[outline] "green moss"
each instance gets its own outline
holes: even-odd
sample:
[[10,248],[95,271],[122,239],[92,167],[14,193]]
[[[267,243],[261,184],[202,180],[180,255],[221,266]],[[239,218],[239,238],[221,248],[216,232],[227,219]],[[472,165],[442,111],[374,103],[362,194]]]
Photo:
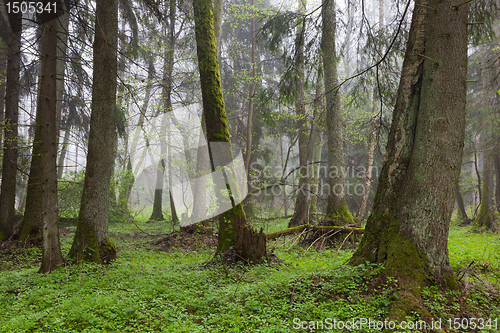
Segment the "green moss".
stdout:
[[459,284],[456,276],[452,273],[449,273],[445,274],[445,285],[444,287],[449,290],[458,290],[461,288]]
[[326,215],[326,219],[330,219],[339,221],[343,221],[351,223],[354,223],[354,220],[347,206],[347,204],[343,203],[342,205],[334,207],[329,207],[327,212]]
[[[477,232],[488,231],[492,229],[494,224],[494,220],[492,212],[489,208],[485,203],[485,199],[483,198],[481,201],[480,208],[478,214],[473,223],[473,231]],[[483,196],[484,197],[484,193]]]
[[100,245],[99,249],[99,253],[100,257],[99,260],[103,263],[108,263],[115,259],[116,259],[117,248],[114,242],[108,237],[104,239]]
[[6,239],[5,233],[2,231],[0,231],[0,241],[5,241]]

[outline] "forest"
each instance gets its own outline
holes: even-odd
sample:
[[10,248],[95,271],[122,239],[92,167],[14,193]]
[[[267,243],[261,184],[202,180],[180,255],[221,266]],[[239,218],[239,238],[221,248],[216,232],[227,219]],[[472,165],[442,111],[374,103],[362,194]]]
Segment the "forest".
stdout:
[[500,0],[224,0],[68,0],[0,1],[0,332],[311,332],[500,332],[500,19]]

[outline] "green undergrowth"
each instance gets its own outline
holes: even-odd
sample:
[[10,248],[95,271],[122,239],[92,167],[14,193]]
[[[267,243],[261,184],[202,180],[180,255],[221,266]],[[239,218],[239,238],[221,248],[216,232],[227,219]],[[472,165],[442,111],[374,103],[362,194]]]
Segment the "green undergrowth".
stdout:
[[[210,262],[214,249],[202,248],[194,250],[172,249],[168,252],[159,252],[153,241],[172,231],[168,223],[148,223],[144,221],[135,224],[111,225],[110,236],[118,247],[118,259],[110,265],[83,264],[63,267],[47,275],[38,274],[40,252],[36,249],[14,249],[10,256],[17,259],[11,262],[5,255],[0,263],[0,332],[293,332],[318,331],[347,332],[343,329],[321,330],[321,326],[328,328],[329,323],[368,320],[384,322],[391,303],[398,297],[397,282],[390,279],[373,284],[373,280],[384,268],[378,265],[362,265],[354,268],[343,264],[351,257],[351,250],[302,248],[280,240],[269,244],[277,259],[251,267],[241,265],[231,266]],[[470,286],[462,292],[449,294],[430,287],[422,292],[426,306],[435,319],[442,319],[444,328],[447,320],[465,314],[469,316],[500,317],[500,306],[494,292],[486,287],[482,288],[472,275],[466,274]],[[472,246],[474,242],[493,235],[465,234],[467,229],[451,229],[450,256],[457,272],[467,266],[472,258],[482,259],[489,258],[491,274],[498,268],[498,258],[485,252],[485,245]],[[63,254],[69,250],[74,228],[67,228],[62,234]],[[457,252],[466,237],[471,252]],[[365,327],[356,332],[381,332],[378,328]],[[432,332],[414,329],[400,332]],[[484,277],[483,272],[475,266],[478,276]],[[489,247],[496,242],[493,236],[489,241]]]

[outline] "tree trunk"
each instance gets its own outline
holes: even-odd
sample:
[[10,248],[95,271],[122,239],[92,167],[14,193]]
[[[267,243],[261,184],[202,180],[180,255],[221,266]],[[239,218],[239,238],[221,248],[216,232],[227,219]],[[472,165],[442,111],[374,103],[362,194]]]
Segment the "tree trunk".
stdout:
[[[296,38],[295,68],[296,82],[295,88],[297,96],[296,95],[295,110],[297,119],[299,154],[299,165],[304,167],[300,168],[299,175],[299,180],[295,205],[295,213],[289,222],[288,227],[297,226],[304,223],[307,217],[310,200],[310,193],[307,189],[309,185],[308,172],[309,168],[305,165],[308,163],[308,143],[309,139],[308,135],[307,126],[305,104],[304,79],[304,54],[305,24],[305,18],[297,28],[298,32]],[[299,0],[299,12],[303,14],[306,10],[306,5],[305,0]]]
[[[473,223],[473,227],[475,231],[489,231],[493,229],[494,225],[493,207],[494,187],[494,153],[492,148],[485,145],[483,163],[483,171],[482,194],[478,214]],[[491,131],[492,129],[491,122],[487,122],[484,127],[482,137],[485,144],[488,142],[491,137]]]
[[4,146],[2,169],[2,178],[0,198],[0,241],[8,239],[13,235],[14,229],[15,203],[16,184],[18,149],[18,108],[20,88],[19,81],[21,50],[22,13],[10,13],[8,14],[10,26],[9,38],[7,47],[8,51],[6,82],[5,109]]
[[108,237],[110,183],[112,175],[113,157],[113,144],[116,133],[116,98],[117,76],[117,41],[118,19],[118,0],[96,0],[96,23],[94,45],[94,61],[90,128],[87,161],[84,184],[77,227],[72,246],[69,253],[70,257],[78,261],[85,260],[96,262],[106,262],[113,259],[116,255],[116,246]]
[[[200,82],[202,93],[204,118],[207,131],[207,140],[210,148],[209,153],[212,164],[212,171],[215,171],[214,154],[220,155],[221,164],[232,160],[227,116],[225,111],[221,85],[220,73],[217,58],[213,21],[212,2],[208,0],[193,0],[195,24],[195,33],[200,76]],[[219,217],[219,234],[216,255],[227,254],[234,254],[236,259],[248,260],[257,262],[267,257],[266,240],[262,230],[257,234],[246,222],[246,218],[242,205],[238,203]],[[221,144],[220,151],[215,151],[210,146],[220,142],[228,145]],[[235,197],[239,197],[239,190],[236,185],[231,194]],[[226,172],[226,181],[229,181],[228,174]]]
[[[324,123],[324,113],[323,82],[322,77],[318,75],[318,80],[316,84],[316,89],[313,115],[311,123],[311,131],[308,146],[308,153],[309,151],[308,161],[316,162],[319,161],[323,144],[323,134],[321,130]],[[311,165],[310,185],[311,191],[317,195],[312,195],[310,202],[309,213],[313,213],[317,212],[317,200],[319,176],[320,167],[316,164]]]
[[[4,108],[5,110],[5,102],[6,80],[6,72],[7,68],[8,50],[7,45],[3,39],[0,39],[0,124],[3,124],[5,119]],[[0,161],[2,160],[1,156],[3,155],[3,137],[0,132]]]
[[482,87],[484,94],[484,109],[488,112],[485,116],[483,129],[481,135],[483,151],[483,173],[482,192],[478,215],[476,217],[473,223],[473,227],[475,231],[491,231],[494,227],[493,205],[494,189],[494,171],[495,147],[491,147],[493,139],[493,128],[491,118],[493,115],[493,110],[496,90],[499,86],[494,85],[495,74],[491,64],[489,63],[490,55],[486,47],[482,47],[483,57],[482,80]]
[[367,164],[366,173],[363,182],[363,193],[360,205],[356,216],[358,221],[358,223],[363,220],[368,200],[370,192],[371,185],[373,180],[372,179],[372,175],[374,156],[375,145],[376,133],[376,125],[374,120],[372,118],[370,129],[370,133],[368,139],[368,147]]
[[40,158],[41,205],[39,208],[42,225],[42,237],[43,241],[41,266],[39,272],[44,273],[51,272],[64,262],[60,248],[58,220],[57,197],[57,118],[56,93],[57,77],[56,73],[57,63],[57,12],[43,12],[42,17],[42,27],[43,31],[41,45],[41,67],[40,90],[37,103],[36,132],[35,136],[40,138],[34,142],[34,146],[39,146]]
[[463,223],[468,223],[469,221],[465,207],[464,203],[463,198],[460,192],[460,187],[461,186],[457,185],[456,194],[457,208],[458,214],[457,212],[458,217],[462,224]]
[[326,104],[326,117],[327,133],[328,155],[328,176],[329,186],[327,206],[325,218],[328,219],[352,223],[353,219],[345,200],[345,166],[343,149],[342,118],[340,108],[339,91],[337,73],[337,64],[335,46],[335,27],[336,23],[335,14],[335,2],[331,0],[324,4],[322,8],[322,13],[323,27],[321,43],[321,51],[323,60]]
[[496,182],[495,191],[495,202],[496,208],[500,213],[500,154],[498,153],[494,155],[495,173],[495,184]]
[[[170,208],[173,222],[179,222],[171,193],[172,185],[172,175],[171,164],[170,127],[170,118],[164,114],[172,112],[172,104],[171,100],[172,84],[173,79],[172,76],[174,61],[175,33],[176,7],[176,0],[170,0],[169,5],[168,44],[164,52],[163,75],[162,79],[163,87],[162,91],[163,111],[164,115],[161,122],[165,121],[165,130],[162,130],[160,134],[162,143],[161,146],[162,150],[161,155],[166,161],[166,165],[159,166],[157,174],[157,181],[154,198],[153,211],[150,220],[164,220],[163,216],[162,207],[163,187],[165,167],[167,164],[168,170],[168,183]],[[168,136],[168,146],[163,145],[164,135]],[[165,163],[165,161],[160,161],[160,163]]]
[[456,189],[461,168],[465,123],[465,106],[467,63],[467,4],[456,6],[461,0],[419,0],[415,5],[396,103],[383,166],[372,212],[367,222],[364,235],[358,248],[350,261],[353,266],[368,262],[385,263],[384,275],[395,277],[402,288],[399,299],[391,304],[389,316],[403,320],[410,311],[415,311],[425,316],[426,312],[421,303],[421,288],[429,284],[437,284],[445,288],[456,289],[459,285],[449,262],[447,245],[449,224],[454,205]]
[[64,169],[64,164],[67,152],[69,142],[70,134],[70,130],[69,126],[63,131],[65,132],[63,140],[61,152],[59,156],[58,165],[58,176],[57,174],[58,179],[61,179],[63,175]]

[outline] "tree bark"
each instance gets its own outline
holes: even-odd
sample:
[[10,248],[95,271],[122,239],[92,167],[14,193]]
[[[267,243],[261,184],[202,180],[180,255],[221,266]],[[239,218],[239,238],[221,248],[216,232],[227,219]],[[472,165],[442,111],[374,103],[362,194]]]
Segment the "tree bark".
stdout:
[[469,221],[465,207],[463,198],[460,192],[460,187],[461,186],[457,185],[456,194],[457,205],[458,209],[457,208],[458,213],[458,217],[462,224],[463,223],[468,223]]
[[370,129],[370,133],[368,139],[368,146],[367,165],[365,177],[363,181],[363,193],[361,202],[358,211],[356,215],[358,223],[363,220],[370,192],[371,185],[373,180],[372,179],[372,175],[374,156],[375,147],[376,131],[376,125],[374,120],[372,118]]
[[491,137],[491,131],[492,129],[491,122],[487,122],[484,127],[482,136],[485,147],[483,155],[483,171],[482,194],[478,214],[473,223],[473,227],[475,231],[491,231],[494,227],[493,205],[494,189],[494,153],[492,148],[485,145]]
[[335,12],[335,2],[331,0],[325,3],[322,8],[322,17],[323,23],[321,45],[321,51],[323,60],[325,93],[326,101],[326,117],[327,133],[328,155],[328,182],[329,186],[327,206],[325,218],[338,221],[345,221],[349,223],[353,223],[353,219],[345,200],[345,167],[343,147],[342,118],[340,107],[339,92],[337,72],[337,63],[335,45],[335,29],[336,25]]
[[[227,116],[225,111],[221,85],[220,73],[217,58],[213,19],[212,4],[211,0],[193,0],[195,24],[195,34],[197,46],[197,52],[203,103],[203,111],[207,132],[207,140],[209,144],[220,142],[229,144],[217,152],[223,163],[232,160]],[[262,230],[257,234],[246,222],[246,218],[241,202],[221,215],[219,219],[219,234],[216,255],[227,254],[234,255],[238,259],[258,262],[267,257],[266,240]],[[210,160],[212,161],[212,171],[215,171],[214,162],[214,149],[209,149]],[[238,197],[240,193],[232,193],[233,197]],[[234,188],[235,192],[240,190]],[[226,172],[226,181],[228,175]]]
[[[0,39],[0,124],[3,124],[5,119],[5,115],[4,111],[5,107],[5,102],[6,80],[6,72],[7,68],[8,50],[7,45],[3,39]],[[2,160],[3,146],[3,137],[0,132],[0,161]]]
[[39,139],[34,142],[34,146],[39,146],[39,158],[41,190],[41,206],[39,207],[42,226],[42,261],[39,273],[51,272],[64,262],[60,248],[58,220],[57,197],[57,115],[57,97],[56,93],[57,79],[57,16],[56,12],[42,12],[42,27],[41,56],[41,71],[40,86],[37,107],[36,127],[35,131],[40,134],[35,134]]
[[[304,79],[304,59],[305,17],[297,28],[295,62],[295,78],[296,82],[295,86],[296,92],[295,112],[297,117],[296,121],[298,130],[299,160],[299,166],[305,166],[308,162],[308,142],[309,138],[307,128],[305,104]],[[289,222],[288,227],[298,226],[306,221],[310,200],[310,192],[304,189],[309,186],[308,171],[309,167],[302,167],[299,172],[299,181],[295,203],[295,213]],[[306,5],[305,0],[299,0],[299,13],[304,14],[306,10]]]
[[116,247],[108,236],[109,205],[110,199],[110,183],[112,175],[113,157],[113,144],[116,134],[116,101],[117,79],[117,41],[118,19],[118,0],[96,0],[96,22],[94,44],[94,61],[90,128],[87,161],[84,184],[77,227],[69,256],[79,261],[84,260],[96,262],[106,262],[115,258],[116,254]]
[[8,239],[13,235],[14,229],[15,203],[16,184],[18,149],[18,108],[20,88],[19,81],[21,50],[22,13],[11,13],[8,14],[10,26],[8,45],[8,53],[6,81],[5,110],[4,147],[2,170],[2,179],[0,197],[0,241]]
[[357,250],[349,262],[354,266],[367,262],[384,263],[386,268],[384,275],[395,277],[403,288],[399,299],[392,303],[389,315],[394,318],[404,319],[410,311],[419,312],[425,316],[427,311],[421,306],[421,288],[429,284],[438,284],[444,288],[455,289],[459,287],[449,261],[447,243],[450,218],[454,206],[455,194],[461,167],[465,124],[465,106],[467,63],[467,5],[455,0],[419,0],[415,5],[396,103],[383,166],[372,212],[367,222],[365,233]]

